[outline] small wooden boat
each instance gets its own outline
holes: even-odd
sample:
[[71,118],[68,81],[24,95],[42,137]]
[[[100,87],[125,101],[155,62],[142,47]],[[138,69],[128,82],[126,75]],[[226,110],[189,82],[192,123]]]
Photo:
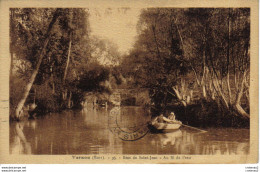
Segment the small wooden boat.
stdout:
[[162,132],[170,132],[178,130],[181,126],[182,124],[181,122],[171,123],[162,123],[155,121],[154,121],[150,123],[150,127],[151,131]]

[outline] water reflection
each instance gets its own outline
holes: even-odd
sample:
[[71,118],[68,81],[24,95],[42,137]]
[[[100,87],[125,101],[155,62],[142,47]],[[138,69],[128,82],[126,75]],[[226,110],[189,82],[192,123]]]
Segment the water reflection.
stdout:
[[23,130],[25,125],[29,125],[33,130],[36,127],[35,122],[31,123],[27,122],[18,122],[20,123],[16,123],[13,125],[14,129],[13,129],[15,133],[13,138],[13,142],[10,145],[10,153],[13,154],[31,154],[31,145],[27,140],[24,134]]
[[[249,154],[249,130],[243,129],[211,129],[206,133],[200,133],[186,128],[182,128],[174,132],[168,133],[149,133],[144,137],[135,141],[124,141],[119,138],[109,130],[108,119],[110,111],[103,108],[98,109],[86,108],[81,111],[68,111],[56,114],[48,115],[41,119],[19,122],[12,122],[10,125],[10,153],[13,154],[192,154],[196,155],[200,154],[213,155],[219,154],[224,155]],[[128,132],[135,131],[137,127],[145,124],[150,119],[140,107],[125,107],[120,109],[118,116],[118,122],[121,127],[126,127]]]
[[162,145],[160,146],[163,147],[169,145],[173,146],[175,143],[176,139],[182,137],[182,131],[179,129],[173,132],[166,133],[154,134],[154,137],[151,142],[154,146],[156,144]]

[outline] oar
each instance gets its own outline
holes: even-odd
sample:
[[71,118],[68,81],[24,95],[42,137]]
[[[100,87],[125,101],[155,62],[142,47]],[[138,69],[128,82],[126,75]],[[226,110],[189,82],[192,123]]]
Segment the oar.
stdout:
[[208,132],[204,130],[203,130],[193,127],[183,124],[182,123],[183,126],[194,129],[198,130],[202,132]]

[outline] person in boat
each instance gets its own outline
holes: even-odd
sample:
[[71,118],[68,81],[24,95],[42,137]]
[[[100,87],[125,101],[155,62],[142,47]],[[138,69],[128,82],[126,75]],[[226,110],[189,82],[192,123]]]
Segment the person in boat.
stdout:
[[175,112],[171,112],[169,116],[168,115],[168,119],[171,119],[169,120],[175,121],[176,119],[176,117],[174,113]]
[[173,122],[169,119],[163,116],[165,115],[161,114],[160,115],[159,117],[158,115],[157,121],[160,123],[170,123]]
[[181,125],[181,122],[177,120],[176,121],[176,117],[174,113],[175,112],[171,112],[169,116],[168,117],[169,121],[170,119],[170,123],[180,123]]

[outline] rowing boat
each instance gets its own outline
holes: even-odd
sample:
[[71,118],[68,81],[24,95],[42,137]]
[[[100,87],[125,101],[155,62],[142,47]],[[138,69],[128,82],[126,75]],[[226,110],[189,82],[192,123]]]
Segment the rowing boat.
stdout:
[[154,121],[150,123],[150,129],[153,131],[166,132],[170,132],[178,130],[181,126],[182,125],[181,122],[171,123],[163,123],[155,121]]

